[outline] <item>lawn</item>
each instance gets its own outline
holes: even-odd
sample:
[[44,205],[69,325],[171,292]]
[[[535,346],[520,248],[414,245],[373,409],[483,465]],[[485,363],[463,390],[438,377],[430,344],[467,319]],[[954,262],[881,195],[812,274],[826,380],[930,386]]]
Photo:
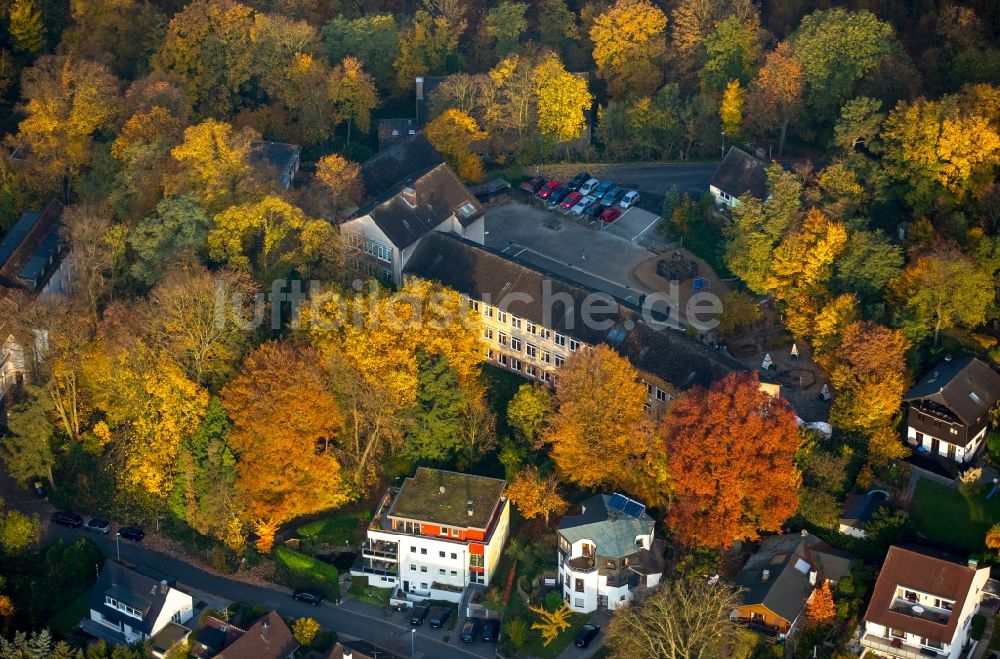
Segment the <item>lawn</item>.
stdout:
[[986,502],[984,495],[966,496],[958,490],[922,478],[917,483],[911,507],[911,517],[917,530],[932,540],[976,551],[983,549],[986,534],[990,527],[1000,520],[1000,496]]
[[540,630],[530,628],[531,624],[538,621],[538,615],[527,609],[527,605],[515,592],[510,599],[510,604],[504,616],[504,624],[517,617],[522,617],[527,623],[529,627],[525,644],[521,649],[517,656],[536,657],[543,659],[550,659],[556,657],[571,644],[582,627],[589,620],[590,615],[572,613],[569,618],[570,627],[560,633],[548,646],[544,645]]
[[274,556],[285,584],[292,588],[308,587],[320,589],[328,597],[339,597],[338,572],[336,567],[301,553],[283,547],[275,549]]
[[392,590],[387,588],[380,588],[369,585],[366,577],[352,577],[349,593],[356,599],[384,608],[388,606]]
[[298,533],[302,538],[338,546],[350,544],[361,520],[369,518],[367,513],[359,512],[352,514],[325,518],[308,523],[298,528]]
[[67,637],[81,620],[89,616],[88,598],[90,593],[88,589],[83,592],[52,618],[48,625],[51,630],[63,638]]

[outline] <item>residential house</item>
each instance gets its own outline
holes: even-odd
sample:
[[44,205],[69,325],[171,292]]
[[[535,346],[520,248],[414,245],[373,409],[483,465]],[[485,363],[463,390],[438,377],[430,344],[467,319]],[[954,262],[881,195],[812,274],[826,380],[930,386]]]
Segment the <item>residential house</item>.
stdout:
[[374,659],[372,656],[358,651],[339,642],[334,644],[334,645],[326,659]]
[[[645,384],[651,408],[670,400],[684,390],[696,385],[705,386],[731,372],[747,370],[744,365],[672,328],[659,329],[646,324],[635,306],[544,271],[505,254],[450,234],[436,233],[425,238],[409,260],[404,274],[441,283],[468,297],[471,309],[481,316],[485,357],[488,361],[539,382],[553,382],[564,361],[575,351],[603,343],[613,346],[637,367]],[[588,310],[593,323],[584,322],[584,309]]]
[[367,577],[369,584],[382,587],[398,587],[410,599],[433,598],[458,602],[468,584],[488,585],[494,576],[509,529],[510,504],[505,495],[506,481],[419,466],[414,476],[407,478],[398,490],[390,488],[370,525],[357,562],[351,571],[352,575]]
[[911,659],[938,657],[951,659],[972,656],[970,649],[975,642],[970,637],[971,620],[979,607],[990,572],[989,567],[979,568],[975,561],[960,562],[919,549],[893,546],[889,551],[876,582],[871,600],[864,617],[864,632],[861,645],[878,656]]
[[847,496],[839,520],[839,529],[841,533],[859,538],[865,537],[865,527],[877,510],[885,506],[887,497],[882,491],[875,491],[867,494],[852,493]]
[[[403,269],[424,237],[433,232],[450,232],[481,244],[485,239],[484,210],[481,204],[445,163],[438,163],[414,172],[409,170],[416,163],[437,160],[427,150],[430,146],[422,135],[416,135],[362,164],[362,177],[366,191],[375,198],[358,210],[339,227],[349,249],[349,263],[362,275],[380,277],[397,285],[401,283]],[[399,173],[405,176],[390,184],[386,183]]]
[[655,539],[654,521],[645,510],[645,505],[616,492],[612,495],[599,494],[583,501],[579,515],[565,515],[559,524],[557,557],[559,568],[559,580],[565,601],[575,612],[586,613],[602,608],[614,609],[632,600],[636,593],[658,585],[664,566],[664,541]]
[[292,144],[268,141],[253,141],[250,148],[250,162],[260,172],[266,172],[282,189],[286,190],[290,188],[300,167],[301,146]]
[[246,631],[213,616],[208,616],[205,620],[203,626],[196,632],[192,643],[191,654],[200,659],[211,659],[246,633]]
[[813,592],[824,580],[835,584],[850,572],[852,558],[847,554],[833,549],[804,530],[800,533],[771,536],[763,539],[757,551],[751,555],[734,582],[742,589],[741,604],[733,613],[739,622],[769,634],[781,636],[792,635],[804,619],[806,606]]
[[739,205],[739,197],[747,193],[763,201],[768,197],[767,177],[766,172],[769,163],[735,147],[731,147],[710,181],[709,190],[718,203],[733,208]]
[[965,357],[956,359],[947,358],[921,379],[902,399],[908,404],[907,423],[907,442],[919,451],[947,458],[961,464],[971,462],[983,444],[990,424],[990,412],[1000,399],[1000,376],[988,365],[975,357]]
[[164,653],[176,642],[185,639],[190,630],[182,625],[193,616],[193,601],[192,596],[179,590],[169,579],[157,580],[108,559],[89,595],[89,618],[81,622],[81,629],[88,634],[114,644],[126,645],[151,639],[154,647],[164,647]]
[[216,655],[216,659],[286,659],[292,656],[300,646],[295,640],[291,631],[279,614],[275,611],[271,611],[249,628],[246,632]]

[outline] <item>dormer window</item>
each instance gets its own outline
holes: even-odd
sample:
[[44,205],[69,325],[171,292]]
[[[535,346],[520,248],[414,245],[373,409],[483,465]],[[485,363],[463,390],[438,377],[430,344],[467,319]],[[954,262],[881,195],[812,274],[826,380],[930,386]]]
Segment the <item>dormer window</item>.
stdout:
[[476,212],[476,207],[471,203],[466,203],[458,209],[459,214],[464,218],[468,218]]

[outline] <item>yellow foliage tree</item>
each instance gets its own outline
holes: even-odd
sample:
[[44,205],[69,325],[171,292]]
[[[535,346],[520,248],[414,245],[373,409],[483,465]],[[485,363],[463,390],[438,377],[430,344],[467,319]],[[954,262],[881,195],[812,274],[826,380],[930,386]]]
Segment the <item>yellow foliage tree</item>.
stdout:
[[1000,552],[1000,523],[996,523],[988,531],[985,538],[985,545],[989,548]]
[[293,626],[293,636],[300,645],[306,647],[311,645],[321,630],[319,623],[311,617],[303,617],[296,620]]
[[858,314],[856,297],[852,294],[843,294],[835,297],[819,310],[812,322],[811,339],[814,358],[821,366],[828,371],[832,368],[832,361],[846,327],[856,320]]
[[832,623],[836,616],[836,610],[828,581],[823,579],[821,585],[815,589],[807,603],[807,610],[806,627],[813,628],[823,627]]
[[892,427],[883,426],[873,431],[868,441],[868,459],[874,466],[883,467],[890,465],[894,461],[906,459],[910,454],[910,450],[901,440],[898,434]]
[[279,525],[271,519],[258,519],[253,522],[254,533],[258,536],[255,541],[255,548],[260,552],[266,554],[270,553],[273,547],[276,533]]
[[228,124],[210,119],[185,129],[183,142],[171,150],[171,154],[177,165],[178,172],[164,181],[167,194],[192,194],[208,212],[218,211],[235,203],[245,191],[252,173],[249,158],[251,143],[260,137],[250,129],[235,130]]
[[613,6],[595,18],[589,34],[593,45],[592,56],[601,76],[607,80],[613,97],[641,97],[654,93],[662,77],[658,67],[666,51],[665,29],[667,24],[667,17],[661,9],[647,0],[618,0]]
[[834,357],[830,380],[837,392],[830,414],[831,423],[841,428],[871,433],[889,426],[901,403],[908,381],[908,374],[905,358],[909,343],[900,331],[869,322],[854,322],[847,327]]
[[727,85],[723,95],[720,107],[720,117],[725,135],[733,141],[739,139],[743,117],[745,91],[738,80],[731,80]]
[[582,135],[586,125],[585,112],[592,106],[593,98],[589,91],[586,79],[568,72],[555,53],[547,53],[535,68],[535,92],[537,107],[537,123],[539,132],[542,136],[551,138],[556,142],[568,142],[578,138]]
[[528,606],[529,610],[535,613],[540,617],[540,621],[532,624],[531,628],[540,630],[543,640],[543,645],[547,647],[560,633],[570,627],[569,617],[573,612],[567,603],[563,602],[561,607],[552,613],[543,607],[538,607]]
[[476,120],[467,113],[454,109],[448,109],[425,126],[424,134],[434,147],[439,150],[464,181],[473,182],[481,181],[484,175],[481,161],[478,156],[470,151],[470,147],[473,142],[486,138],[488,134],[480,128]]
[[517,474],[508,485],[507,496],[525,519],[531,519],[543,515],[546,527],[548,526],[550,514],[562,512],[568,504],[558,493],[558,482],[552,474],[544,478],[535,466],[529,466]]

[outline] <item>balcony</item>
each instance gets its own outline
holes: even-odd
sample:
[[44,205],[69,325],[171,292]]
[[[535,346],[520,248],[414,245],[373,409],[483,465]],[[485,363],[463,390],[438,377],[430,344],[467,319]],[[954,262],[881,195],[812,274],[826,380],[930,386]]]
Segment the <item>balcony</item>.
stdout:
[[398,559],[398,543],[376,540],[367,540],[362,545],[362,555],[366,557],[372,557],[392,560],[394,561]]
[[391,522],[388,518],[387,513],[399,489],[390,487],[384,496],[378,508],[369,525],[369,530],[392,530]]
[[939,657],[947,655],[930,648],[925,648],[904,643],[901,639],[881,637],[866,633],[861,640],[862,646],[899,659],[921,659]]
[[372,574],[384,576],[398,576],[398,563],[368,558],[364,558],[361,564],[361,571],[366,574]]
[[594,557],[590,556],[578,556],[567,561],[568,566],[572,571],[580,573],[593,572],[596,568]]
[[896,598],[890,607],[892,611],[912,617],[943,625],[947,624],[951,616],[952,612],[946,609],[941,609],[924,604],[921,604],[904,599]]

